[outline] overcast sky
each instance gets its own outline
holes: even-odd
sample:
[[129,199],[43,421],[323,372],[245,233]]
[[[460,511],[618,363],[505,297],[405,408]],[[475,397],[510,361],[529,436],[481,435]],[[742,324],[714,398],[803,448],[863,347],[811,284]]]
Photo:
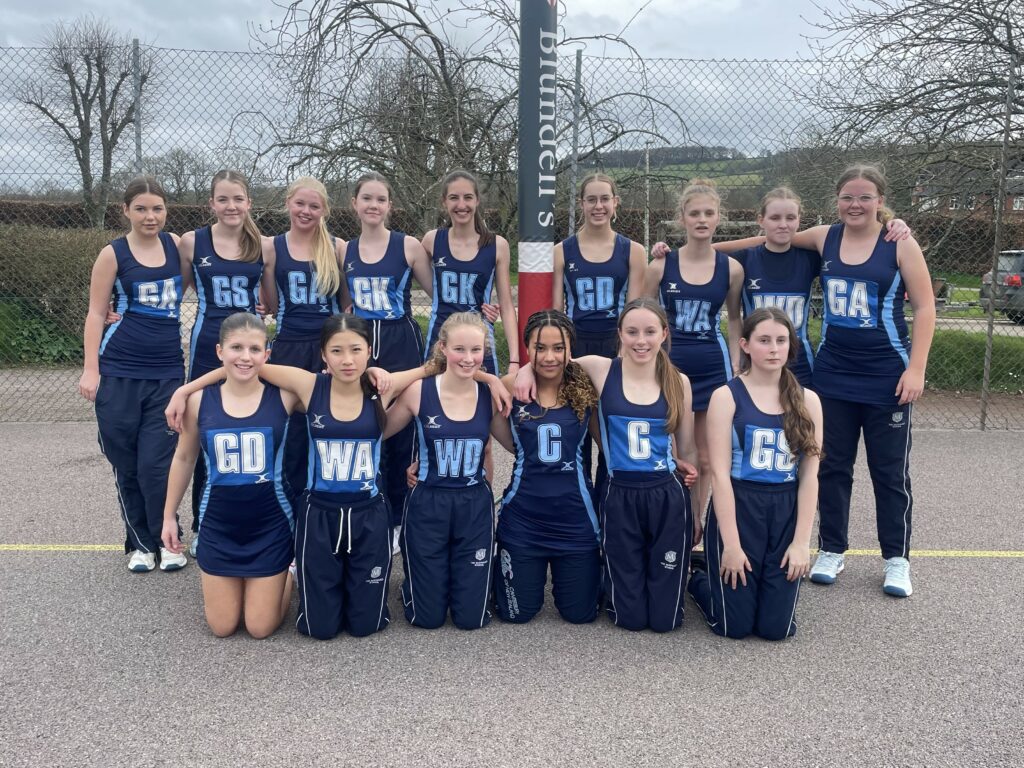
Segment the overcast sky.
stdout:
[[[813,34],[813,27],[807,22],[821,17],[811,0],[654,0],[568,0],[568,14],[565,21],[574,35],[620,31],[637,11],[643,9],[624,35],[648,57],[677,58],[807,58],[810,51],[802,35]],[[220,50],[250,50],[250,27],[269,24],[281,17],[281,10],[269,0],[178,0],[171,2],[137,0],[0,0],[4,22],[0,31],[0,46],[29,46],[38,44],[47,26],[60,19],[88,13],[104,17],[119,30],[161,47]]]

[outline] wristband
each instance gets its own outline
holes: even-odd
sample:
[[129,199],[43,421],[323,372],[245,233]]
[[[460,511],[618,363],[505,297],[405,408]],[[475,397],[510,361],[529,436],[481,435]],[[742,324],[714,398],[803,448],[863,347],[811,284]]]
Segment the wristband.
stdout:
[[510,364],[515,364],[519,365],[521,361],[517,360],[511,360],[510,358],[509,363]]

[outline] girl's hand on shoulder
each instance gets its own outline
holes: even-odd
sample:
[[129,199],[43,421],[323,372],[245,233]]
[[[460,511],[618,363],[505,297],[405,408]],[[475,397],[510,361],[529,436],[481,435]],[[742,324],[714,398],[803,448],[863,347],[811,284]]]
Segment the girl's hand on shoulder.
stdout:
[[183,418],[187,408],[187,396],[178,389],[172,395],[164,412],[168,427],[177,432],[180,433],[182,429]]
[[654,259],[663,259],[671,249],[664,241],[658,241],[652,246],[651,253],[651,257]]
[[78,386],[79,394],[91,402],[95,402],[96,394],[99,386],[100,376],[98,372],[88,371],[84,371],[80,379]]
[[392,378],[390,372],[378,367],[369,367],[366,371],[369,380],[377,390],[379,395],[383,395],[391,389],[392,383]]
[[483,303],[481,306],[481,313],[488,323],[494,324],[500,317],[500,304]]
[[752,566],[741,548],[726,546],[723,550],[720,569],[720,574],[724,584],[730,585],[735,591],[738,583],[747,586],[746,573],[752,571]]
[[781,568],[788,571],[786,577],[788,581],[793,582],[808,575],[810,570],[810,553],[808,545],[793,542],[787,549],[781,563]]
[[905,240],[909,239],[912,235],[911,227],[903,220],[898,218],[894,218],[887,223],[886,228],[886,232],[884,240],[889,242]]
[[901,406],[906,404],[915,402],[920,398],[923,393],[924,387],[924,374],[909,367],[901,376],[899,380],[894,394],[899,398],[898,402]]
[[506,417],[510,414],[512,405],[512,396],[508,391],[503,382],[497,376],[489,376],[486,382],[491,394],[494,409]]
[[514,397],[524,403],[534,401],[536,394],[536,381],[530,364],[520,368],[516,374],[513,391]]

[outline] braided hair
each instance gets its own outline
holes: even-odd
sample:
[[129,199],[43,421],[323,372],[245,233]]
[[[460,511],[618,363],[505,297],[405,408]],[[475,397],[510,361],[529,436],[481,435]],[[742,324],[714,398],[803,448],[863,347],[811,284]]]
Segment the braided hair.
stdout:
[[[563,311],[550,309],[537,312],[528,318],[523,335],[527,349],[535,352],[539,343],[540,331],[546,327],[552,327],[558,330],[566,347],[567,358],[558,392],[558,401],[563,402],[570,406],[581,422],[586,418],[588,409],[597,407],[598,398],[596,390],[592,382],[579,364],[568,359],[568,354],[576,340],[574,325]],[[538,418],[542,418],[547,412],[546,407],[543,412]]]

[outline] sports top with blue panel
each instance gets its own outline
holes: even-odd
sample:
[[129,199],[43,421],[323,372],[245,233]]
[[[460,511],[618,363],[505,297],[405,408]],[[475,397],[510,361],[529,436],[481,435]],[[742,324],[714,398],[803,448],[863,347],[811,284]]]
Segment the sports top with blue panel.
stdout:
[[602,442],[607,459],[609,475],[613,483],[616,479],[632,482],[663,478],[676,470],[673,455],[673,437],[667,432],[666,423],[668,408],[664,393],[660,393],[657,401],[648,405],[638,405],[627,400],[623,390],[622,358],[612,359],[599,402],[599,414]]
[[274,271],[278,294],[278,305],[276,341],[308,341],[318,339],[324,322],[329,316],[340,312],[337,295],[326,297],[319,294],[313,262],[296,260],[291,256],[286,233],[273,238],[276,258]]
[[[497,252],[496,240],[480,248],[471,260],[465,261],[455,258],[451,251],[449,240],[451,230],[440,227],[436,232],[431,256],[434,281],[432,307],[427,336],[425,358],[429,358],[444,321],[453,314],[460,312],[481,312],[481,305],[490,301],[494,287]],[[490,323],[486,323],[490,340],[490,359],[485,359],[487,370],[493,374],[498,370],[494,342],[493,329]]]
[[288,416],[278,388],[265,384],[258,408],[246,417],[235,417],[226,413],[222,401],[223,382],[203,389],[198,419],[200,442],[207,469],[208,478],[200,509],[200,540],[198,556],[200,566],[205,572],[217,575],[254,577],[281,573],[291,563],[293,514],[282,484],[282,464]]
[[355,419],[347,421],[336,420],[331,411],[331,374],[322,373],[317,376],[306,414],[309,437],[309,472],[307,489],[315,501],[330,506],[335,506],[368,500],[377,495],[382,433],[375,405],[370,396],[364,395],[360,413]]
[[798,341],[795,358],[788,366],[803,386],[810,386],[813,366],[813,353],[807,333],[807,324],[810,308],[811,286],[820,269],[821,258],[817,251],[793,247],[782,253],[770,251],[762,244],[731,254],[744,268],[742,297],[744,314],[748,315],[757,309],[764,307],[776,307],[785,313],[794,327]]
[[547,409],[534,402],[526,403],[515,400],[509,417],[516,453],[512,477],[502,500],[499,521],[499,538],[504,544],[556,551],[590,551],[597,545],[598,525],[589,478],[583,470],[581,458],[583,441],[588,439],[589,408],[582,421],[569,405]]
[[677,368],[690,378],[694,411],[706,410],[712,391],[732,377],[732,368],[728,346],[720,328],[721,310],[729,290],[729,255],[715,252],[715,264],[712,278],[706,283],[697,285],[689,283],[681,277],[678,251],[670,251],[665,259],[664,272],[659,288],[659,299],[667,314],[670,333],[670,359]]
[[126,236],[111,242],[117,265],[117,272],[114,285],[115,311],[122,317],[105,331],[99,349],[99,369],[101,376],[154,380],[179,379],[184,375],[179,319],[182,290],[181,267],[177,248],[170,234],[160,232],[159,237],[165,256],[164,264],[157,267],[145,267],[132,255]]
[[853,265],[843,262],[839,254],[845,225],[839,223],[829,227],[822,253],[821,278],[824,297],[824,318],[814,373],[814,389],[825,397],[874,405],[897,406],[896,385],[909,364],[910,342],[904,314],[905,287],[897,260],[897,243],[884,241],[885,231],[880,232],[872,253],[864,263]]
[[405,255],[405,233],[391,231],[384,255],[380,261],[373,263],[363,262],[360,256],[358,237],[348,241],[345,262],[345,275],[353,304],[353,313],[367,320],[396,320],[411,316],[411,292],[412,272]]
[[420,463],[418,480],[427,487],[459,489],[477,485],[485,480],[484,461],[484,449],[489,438],[492,407],[489,390],[483,383],[477,383],[476,404],[473,416],[466,420],[455,420],[446,415],[441,404],[438,388],[440,375],[422,380],[420,403],[416,424]]
[[566,313],[573,322],[577,331],[589,334],[615,333],[619,316],[625,306],[628,286],[631,240],[616,232],[611,257],[606,261],[598,263],[584,259],[576,234],[562,241],[563,255],[563,283],[566,305]]
[[792,455],[785,437],[782,414],[769,414],[758,409],[741,377],[735,377],[727,383],[735,404],[733,421],[731,477],[736,480],[768,484],[796,483],[799,460]]
[[255,312],[263,270],[263,256],[252,262],[224,259],[215,252],[211,227],[203,227],[195,231],[192,267],[198,301],[197,317],[192,330],[189,354],[189,378],[193,379],[220,366],[215,350],[221,324],[226,317],[237,312]]

